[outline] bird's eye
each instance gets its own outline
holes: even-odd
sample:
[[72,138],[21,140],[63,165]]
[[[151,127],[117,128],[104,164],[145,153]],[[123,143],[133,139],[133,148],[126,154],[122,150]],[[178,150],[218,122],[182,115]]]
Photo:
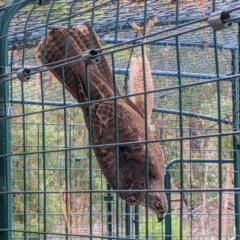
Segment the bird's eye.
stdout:
[[160,201],[156,203],[156,207],[158,208],[162,207],[162,203]]

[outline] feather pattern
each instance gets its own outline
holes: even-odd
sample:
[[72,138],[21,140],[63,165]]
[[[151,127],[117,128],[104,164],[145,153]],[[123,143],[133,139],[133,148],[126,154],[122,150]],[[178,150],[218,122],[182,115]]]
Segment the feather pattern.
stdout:
[[[91,128],[95,156],[102,171],[107,180],[113,189],[128,190],[130,189],[141,190],[147,189],[146,180],[146,176],[149,176],[149,189],[164,190],[164,157],[162,149],[159,143],[151,142],[147,144],[140,142],[145,141],[144,119],[140,110],[126,97],[121,97],[116,100],[111,99],[114,95],[114,91],[112,77],[112,72],[105,56],[102,56],[99,64],[95,65],[87,65],[81,61],[77,61],[66,64],[64,67],[59,67],[57,62],[63,60],[67,62],[65,55],[69,58],[80,56],[88,49],[90,30],[90,25],[84,25],[77,27],[73,27],[69,30],[64,28],[54,29],[50,29],[47,34],[46,39],[43,38],[36,49],[36,58],[43,64],[50,64],[55,67],[48,70],[58,79],[79,103],[86,103],[81,106],[88,129]],[[150,193],[149,207],[157,214],[159,220],[164,218],[167,208],[167,202],[165,192]],[[146,193],[142,192],[121,192],[120,195],[127,203],[145,206]],[[102,48],[95,32],[93,31],[92,48],[97,49]],[[149,127],[148,132],[148,140],[156,140]],[[161,201],[163,207],[157,211],[155,201]],[[91,108],[91,124],[88,120],[89,105]],[[86,102],[105,99],[104,101],[91,103],[90,105]],[[116,117],[118,121],[118,128],[115,130],[115,121]],[[120,143],[117,152],[117,147],[111,144]],[[119,171],[119,179],[116,178],[117,168]],[[115,107],[117,107],[117,116],[115,116]],[[118,131],[118,139],[116,139],[116,131]],[[68,43],[68,53],[65,52]],[[118,89],[117,96],[121,96]],[[148,160],[148,168],[146,162],[146,157]],[[89,80],[86,78],[88,71]],[[104,144],[109,144],[106,146],[100,146]],[[118,151],[119,155],[116,160]]]
[[[140,56],[133,56],[131,60],[130,66],[129,85],[130,94],[143,93],[146,88],[146,91],[150,91],[154,89],[152,78],[150,65],[148,59],[149,58],[145,58],[144,64],[145,70],[145,74],[143,71],[143,58]],[[147,107],[147,118],[148,124],[151,124],[151,120],[152,112],[154,101],[154,93],[147,93],[146,95]],[[131,96],[131,98],[130,98],[135,105],[141,110],[144,115],[145,111],[145,99],[144,94],[140,95]],[[146,84],[144,87],[144,73],[145,75]]]
[[[144,38],[143,41],[144,44],[142,48],[138,47],[134,48],[133,55],[130,62],[129,86],[130,94],[134,95],[130,98],[137,107],[139,108],[143,115],[147,113],[147,121],[148,125],[151,125],[152,110],[154,105],[154,93],[147,93],[145,98],[144,94],[136,95],[133,94],[142,93],[146,91],[150,91],[154,90],[153,78],[152,77],[150,64],[147,56],[146,49],[146,38]],[[146,26],[145,34],[152,28],[157,21],[156,15],[149,20]],[[139,32],[144,36],[144,27],[141,27],[134,23],[130,26],[135,30]],[[146,111],[145,104],[145,100],[147,104],[147,109]]]

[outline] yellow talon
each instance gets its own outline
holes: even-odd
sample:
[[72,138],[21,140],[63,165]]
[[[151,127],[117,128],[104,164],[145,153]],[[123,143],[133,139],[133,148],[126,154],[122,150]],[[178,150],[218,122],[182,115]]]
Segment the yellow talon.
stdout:
[[[153,27],[157,21],[157,17],[155,16],[151,18],[148,22],[146,26],[146,35],[148,31],[152,28],[153,28]],[[132,23],[131,25],[132,29],[137,31],[143,35],[144,35],[144,27],[141,27],[135,23]]]

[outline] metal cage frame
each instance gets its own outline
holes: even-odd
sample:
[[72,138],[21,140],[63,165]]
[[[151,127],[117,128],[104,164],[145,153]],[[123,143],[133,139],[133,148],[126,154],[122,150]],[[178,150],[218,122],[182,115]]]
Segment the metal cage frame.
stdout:
[[[219,148],[219,159],[183,159],[185,158],[174,159],[166,165],[165,188],[170,202],[172,192],[170,178],[171,166],[176,163],[180,163],[180,168],[182,172],[184,163],[217,163],[220,169],[223,164],[228,163],[234,163],[235,215],[236,239],[240,239],[240,195],[239,191],[240,185],[240,143],[234,135],[240,134],[239,117],[240,87],[239,83],[240,75],[239,71],[240,67],[240,24],[239,19],[235,19],[238,25],[238,45],[230,44],[223,46],[218,46],[216,42],[209,44],[209,47],[216,49],[223,48],[229,50],[232,55],[232,69],[231,76],[221,76],[218,69],[216,69],[216,75],[206,74],[201,75],[197,74],[182,73],[181,71],[176,71],[168,72],[153,70],[152,73],[155,76],[172,76],[180,78],[185,76],[185,78],[192,77],[205,79],[204,84],[214,82],[218,83],[223,80],[231,81],[232,85],[233,120],[231,124],[234,126],[234,131],[227,133],[221,133],[221,123],[229,124],[228,119],[216,118],[192,113],[181,110],[177,111],[169,109],[154,108],[152,112],[175,114],[180,116],[180,121],[183,116],[195,117],[209,120],[215,122],[219,125],[220,133],[214,135],[221,141],[221,136],[233,135],[233,159],[223,159],[221,156],[221,147]],[[9,84],[7,79],[10,72],[8,60],[8,44],[15,40],[13,36],[7,37],[10,23],[16,13],[21,9],[31,4],[40,5],[47,4],[50,2],[41,0],[37,1],[29,0],[25,1],[15,0],[11,0],[8,4],[0,8],[0,65],[1,72],[0,73],[0,210],[1,214],[0,223],[0,239],[12,239],[12,204],[11,199],[13,193],[11,189],[11,155],[10,145],[11,141],[10,136],[10,121],[12,112],[11,105],[9,101]],[[165,230],[166,240],[172,240],[171,223],[171,210],[169,209],[166,219]],[[114,43],[119,44],[133,41],[130,39],[114,39],[114,37],[109,37],[102,40],[106,43]],[[62,104],[58,102],[45,102],[44,104],[52,106],[63,107],[73,104],[71,103]],[[156,45],[163,46],[168,44],[178,47],[176,43],[166,43],[163,36],[162,41],[152,41]],[[121,74],[126,74],[129,69],[116,69],[114,73]],[[183,190],[183,186],[181,182],[181,199],[184,199],[183,192],[193,192],[198,190]],[[32,36],[32,39],[38,39],[44,35],[45,31],[40,31],[38,35]],[[18,41],[25,41],[25,32],[17,36]],[[41,102],[35,101],[25,101],[25,104],[41,105]],[[190,22],[198,21],[200,19],[188,18],[183,24]],[[182,89],[191,85],[181,85],[181,80],[179,85],[175,89]],[[213,190],[219,193],[227,190],[221,188],[221,179],[219,189]],[[191,43],[179,43],[180,46],[191,47]],[[136,228],[138,232],[138,219],[137,215],[135,220]],[[23,103],[19,98],[12,101],[18,103]],[[38,70],[38,66],[31,69],[36,73]],[[111,196],[106,196],[106,201],[111,201]],[[130,209],[126,205],[126,213],[130,213]],[[130,235],[130,230],[128,227],[125,234]],[[95,30],[101,32],[102,26],[100,26]],[[130,221],[130,217],[126,217],[127,225]],[[179,2],[176,6],[176,10],[178,13],[179,6]],[[144,22],[146,22],[147,15],[145,11]],[[164,25],[164,22],[159,21],[159,26]],[[199,48],[203,47],[204,43],[199,43]],[[223,173],[219,170],[220,180]],[[178,37],[181,33],[175,36],[178,44]],[[108,210],[111,211],[111,203],[108,206]],[[107,228],[111,233],[111,224]],[[122,29],[129,27],[123,24]],[[20,69],[15,67],[12,70],[16,71]],[[140,40],[135,43],[141,45]],[[47,233],[43,233],[45,240]],[[182,135],[179,140],[185,139]],[[214,36],[216,39],[216,32],[214,31]],[[112,237],[108,239],[120,239]],[[138,212],[137,207],[134,211]],[[208,188],[203,190],[207,192]],[[239,62],[237,66],[237,58]],[[221,236],[221,231],[218,235]],[[181,99],[181,92],[179,97]]]

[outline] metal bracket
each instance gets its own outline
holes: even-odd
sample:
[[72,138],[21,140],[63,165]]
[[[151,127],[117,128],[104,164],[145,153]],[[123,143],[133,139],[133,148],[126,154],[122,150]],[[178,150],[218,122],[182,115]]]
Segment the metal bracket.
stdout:
[[31,76],[29,75],[31,72],[31,70],[27,68],[23,68],[25,69],[19,69],[21,70],[17,71],[17,75],[18,79],[22,82],[26,82],[30,80]]
[[0,106],[0,117],[4,117],[13,116],[13,108],[11,107],[6,107],[6,108],[2,106]]
[[75,161],[79,161],[79,162],[83,160],[87,160],[85,159],[87,158],[77,157],[76,156]]
[[3,67],[2,65],[0,68],[0,74],[7,74],[11,73],[11,67],[7,66]]
[[114,200],[113,196],[109,195],[108,196],[104,196],[104,201],[105,201],[109,202]]
[[222,30],[228,28],[232,25],[231,17],[229,13],[230,12],[223,11],[219,11],[211,13],[207,21],[210,26],[215,30]]
[[82,58],[82,59],[86,64],[90,65],[94,64],[98,64],[100,61],[100,56],[96,56],[99,52],[98,48],[97,50],[90,49],[92,50],[87,50],[87,51],[83,53]]

